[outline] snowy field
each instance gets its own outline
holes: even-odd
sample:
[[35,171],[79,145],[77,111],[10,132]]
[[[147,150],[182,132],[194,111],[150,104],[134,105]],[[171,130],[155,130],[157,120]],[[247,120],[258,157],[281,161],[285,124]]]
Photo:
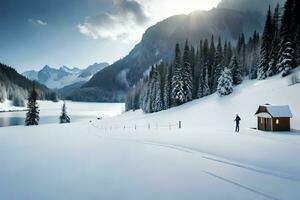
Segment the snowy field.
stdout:
[[[12,127],[0,128],[0,199],[17,200],[21,199],[40,200],[58,200],[62,199],[83,200],[116,199],[125,200],[196,200],[200,199],[211,200],[227,199],[232,200],[296,200],[300,199],[300,84],[288,87],[288,80],[276,77],[263,81],[247,81],[235,89],[234,93],[230,97],[220,98],[215,95],[166,111],[154,114],[145,115],[141,111],[131,112],[101,121],[83,122],[65,125],[43,125],[35,127]],[[256,127],[256,119],[254,115],[259,105],[264,103],[289,105],[294,116],[291,122],[292,132],[267,133],[251,129]],[[242,117],[240,134],[234,132],[234,119],[237,112]],[[178,121],[182,121],[182,128],[178,130]]]

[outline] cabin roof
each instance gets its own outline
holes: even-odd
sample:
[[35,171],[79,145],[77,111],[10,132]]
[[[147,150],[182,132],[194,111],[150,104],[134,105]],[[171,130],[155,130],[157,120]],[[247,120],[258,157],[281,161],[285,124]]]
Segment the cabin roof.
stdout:
[[293,117],[292,113],[288,105],[262,105],[260,106],[259,106],[258,110],[255,115],[259,115],[261,116],[263,114],[268,114],[273,118],[278,118],[282,117],[291,118]]

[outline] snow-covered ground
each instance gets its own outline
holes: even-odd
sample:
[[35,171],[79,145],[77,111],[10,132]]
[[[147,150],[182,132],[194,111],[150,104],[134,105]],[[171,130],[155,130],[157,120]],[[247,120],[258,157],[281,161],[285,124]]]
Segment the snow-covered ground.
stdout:
[[[33,200],[46,199],[122,199],[139,200],[143,199],[182,200],[207,199],[212,200],[216,199],[245,200],[252,199],[299,200],[300,194],[300,84],[288,87],[288,78],[284,79],[276,77],[263,81],[247,81],[237,88],[231,96],[222,98],[215,95],[172,109],[158,113],[146,115],[139,111],[131,112],[112,118],[99,121],[95,120],[91,123],[85,122],[63,125],[43,125],[35,127],[12,127],[0,128],[0,199],[28,199]],[[293,132],[267,133],[251,129],[256,127],[256,119],[254,115],[259,104],[289,104],[294,116],[291,122]],[[234,118],[237,113],[242,117],[241,134],[234,133]],[[182,129],[177,128],[178,121],[182,121]]]
[[0,102],[0,112],[11,112],[18,111],[22,111],[26,110],[26,107],[19,107],[13,106],[11,101],[7,100],[3,101],[5,102]]

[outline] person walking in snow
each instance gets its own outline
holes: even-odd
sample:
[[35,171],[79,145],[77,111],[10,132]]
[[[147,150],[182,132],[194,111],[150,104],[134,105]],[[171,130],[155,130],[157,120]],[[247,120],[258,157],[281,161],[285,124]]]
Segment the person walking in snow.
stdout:
[[236,127],[235,132],[239,132],[240,128],[239,126],[240,124],[241,119],[237,113],[235,120],[234,120],[236,123]]

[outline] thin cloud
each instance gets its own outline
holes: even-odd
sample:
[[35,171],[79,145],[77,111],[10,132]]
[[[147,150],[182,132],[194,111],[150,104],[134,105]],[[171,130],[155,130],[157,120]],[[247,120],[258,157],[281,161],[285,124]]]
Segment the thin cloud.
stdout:
[[32,24],[42,26],[47,26],[48,24],[48,23],[39,19],[34,19],[36,20],[32,19],[28,19],[28,23],[29,22]]
[[76,25],[80,33],[87,35],[95,39],[102,38],[109,38],[115,40],[119,39],[128,40],[137,40],[144,28],[150,20],[142,6],[139,2],[132,0],[121,0],[117,1],[114,1],[114,5],[115,9],[111,12],[102,12],[94,16],[90,16],[85,19],[84,23]]

